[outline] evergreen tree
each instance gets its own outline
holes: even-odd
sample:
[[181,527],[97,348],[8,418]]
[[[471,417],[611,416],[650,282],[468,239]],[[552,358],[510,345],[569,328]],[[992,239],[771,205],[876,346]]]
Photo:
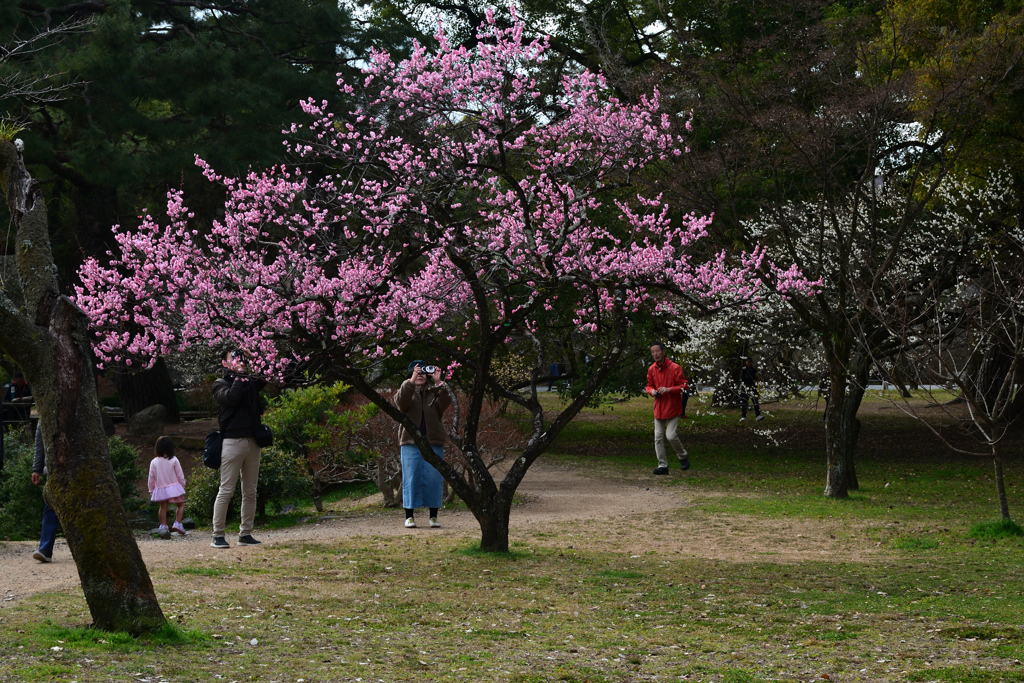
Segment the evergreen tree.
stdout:
[[[115,0],[65,4],[50,1],[0,0],[0,45],[65,20],[91,20],[91,30],[73,35],[45,50],[24,56],[14,67],[38,75],[60,74],[61,81],[74,83],[61,101],[40,103],[25,100],[0,102],[6,117],[23,121],[28,166],[46,188],[55,256],[62,286],[66,288],[83,256],[103,255],[111,245],[111,225],[135,223],[138,214],[173,187],[206,188],[193,161],[196,154],[232,171],[266,167],[285,160],[281,126],[301,117],[300,99],[333,96],[338,73],[348,73],[385,34],[358,26],[345,6],[322,0],[237,0],[214,2],[167,0]],[[218,198],[193,195],[199,215],[209,216]]]

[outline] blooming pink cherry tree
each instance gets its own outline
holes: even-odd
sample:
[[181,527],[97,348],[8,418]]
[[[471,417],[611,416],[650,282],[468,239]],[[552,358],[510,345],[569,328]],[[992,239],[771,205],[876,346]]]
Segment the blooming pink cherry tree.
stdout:
[[[237,344],[252,354],[256,371],[272,377],[299,361],[347,380],[415,435],[418,428],[380,392],[371,378],[410,345],[431,350],[465,388],[466,419],[451,426],[450,437],[470,464],[464,477],[434,455],[424,437],[417,440],[424,458],[438,469],[479,520],[484,551],[507,551],[511,497],[530,466],[594,393],[619,359],[631,321],[664,292],[705,307],[757,301],[763,286],[755,275],[768,273],[781,291],[808,287],[797,271],[769,265],[760,252],[699,258],[693,254],[711,218],[673,215],[658,198],[628,195],[627,189],[653,164],[684,151],[671,119],[659,113],[658,94],[631,105],[610,97],[599,74],[564,76],[556,96],[545,95],[537,81],[546,46],[545,40],[524,41],[521,26],[500,29],[489,15],[473,50],[452,46],[440,31],[435,54],[418,45],[409,59],[396,65],[387,53],[373,53],[362,84],[338,83],[352,109],[335,112],[327,101],[302,104],[312,123],[287,130],[300,163],[236,179],[222,177],[200,160],[209,180],[224,184],[227,194],[224,217],[201,231],[179,192],[170,193],[166,218],[145,217],[138,231],[115,231],[121,249],[108,268],[93,260],[83,265],[77,301],[93,319],[98,357],[103,361],[147,362],[156,355],[198,344]],[[532,433],[521,455],[497,483],[480,457],[476,442],[481,407],[488,396],[517,404],[532,414]],[[590,374],[574,388],[574,399],[549,423],[537,398],[537,385],[548,380],[551,329],[557,327],[590,358]],[[527,380],[509,379],[496,370],[496,358],[511,354],[531,359]]]

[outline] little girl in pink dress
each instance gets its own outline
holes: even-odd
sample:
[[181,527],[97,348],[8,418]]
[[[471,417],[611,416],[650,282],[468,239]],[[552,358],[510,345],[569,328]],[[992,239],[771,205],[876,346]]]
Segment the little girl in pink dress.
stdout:
[[161,534],[168,538],[169,532],[166,523],[169,503],[176,503],[176,519],[171,530],[182,535],[186,534],[182,522],[184,511],[185,480],[181,466],[174,454],[174,445],[169,436],[162,436],[157,439],[155,446],[155,456],[151,462],[148,483],[148,488],[151,493],[151,501],[160,503],[159,516]]

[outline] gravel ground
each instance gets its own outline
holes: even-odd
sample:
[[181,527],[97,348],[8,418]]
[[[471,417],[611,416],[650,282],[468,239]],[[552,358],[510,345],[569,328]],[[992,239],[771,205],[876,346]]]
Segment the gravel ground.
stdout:
[[[665,486],[665,479],[652,477],[647,469],[627,478],[589,476],[583,470],[540,463],[532,467],[518,490],[526,501],[512,510],[510,540],[560,546],[573,543],[577,549],[595,548],[637,554],[655,552],[662,556],[714,558],[732,562],[763,561],[782,564],[807,560],[864,561],[876,557],[875,544],[850,537],[858,535],[857,525],[837,520],[772,519],[707,514],[690,506],[696,495],[705,498],[724,494],[698,491],[686,486]],[[209,546],[210,532],[198,531],[166,541],[139,534],[138,541],[147,565],[181,566],[200,556],[218,553],[273,553],[275,544],[299,542],[333,542],[354,536],[443,535],[463,537],[470,541],[479,539],[479,525],[468,511],[441,512],[441,529],[404,529],[402,511],[381,508],[378,494],[338,512],[338,518],[283,529],[254,531],[263,545],[216,550]],[[0,542],[0,609],[40,591],[78,590],[78,574],[65,541],[58,539],[52,564],[39,564],[30,557],[37,544],[30,542]],[[684,476],[674,470],[672,477]]]

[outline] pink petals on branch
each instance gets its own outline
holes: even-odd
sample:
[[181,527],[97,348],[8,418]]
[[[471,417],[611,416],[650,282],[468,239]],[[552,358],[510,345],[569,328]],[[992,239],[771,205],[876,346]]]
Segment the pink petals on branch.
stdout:
[[672,217],[660,198],[637,197],[634,204],[615,200],[619,218],[608,223],[605,189],[630,184],[645,167],[678,154],[685,146],[660,108],[658,92],[634,105],[615,101],[599,74],[565,76],[555,99],[541,94],[535,76],[548,44],[544,38],[523,43],[521,24],[501,30],[490,14],[474,50],[452,46],[439,30],[436,55],[417,44],[408,60],[396,65],[387,53],[373,52],[362,83],[338,86],[358,107],[336,114],[328,101],[301,103],[312,123],[289,126],[291,152],[331,173],[308,178],[303,168],[276,167],[240,178],[223,178],[197,158],[207,178],[227,187],[224,217],[200,236],[180,192],[169,193],[165,219],[144,216],[138,231],[114,230],[121,251],[107,268],[92,259],[82,266],[77,302],[92,318],[100,361],[151,360],[155,354],[229,341],[253,352],[257,371],[278,376],[311,348],[325,350],[353,365],[375,361],[414,339],[433,336],[464,347],[487,312],[493,331],[539,328],[567,285],[580,294],[572,317],[582,329],[594,330],[615,307],[634,312],[660,289],[699,298],[756,301],[763,291],[758,278],[767,276],[781,291],[802,292],[812,288],[794,267],[784,271],[766,262],[762,249],[733,258],[723,252],[709,261],[696,262],[690,247],[706,235],[711,217]]

